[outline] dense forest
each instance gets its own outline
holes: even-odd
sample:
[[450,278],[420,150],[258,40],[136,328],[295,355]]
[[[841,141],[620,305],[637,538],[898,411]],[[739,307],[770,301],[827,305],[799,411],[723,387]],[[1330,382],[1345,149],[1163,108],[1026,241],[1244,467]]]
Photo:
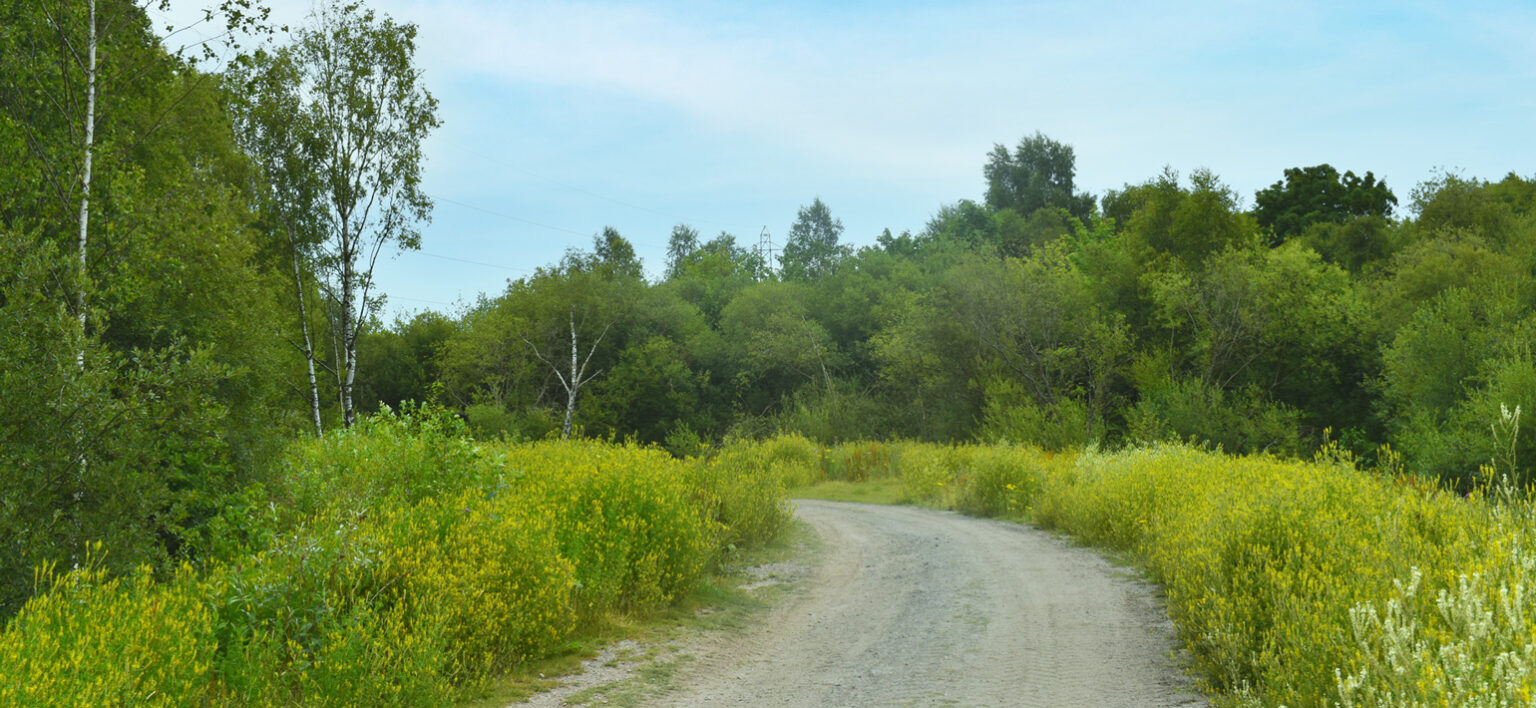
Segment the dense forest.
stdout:
[[[1416,186],[1403,205],[1384,182],[1325,164],[1291,169],[1246,203],[1206,169],[1182,176],[1173,170],[1098,196],[1077,192],[1072,148],[1037,133],[985,157],[985,199],[941,205],[921,231],[879,234],[872,246],[850,247],[828,205],[816,199],[796,214],[781,254],[743,247],[729,232],[706,239],[685,223],[674,227],[662,279],[647,282],[627,240],[606,228],[593,243],[455,314],[428,312],[368,331],[361,345],[360,392],[364,407],[430,399],[460,410],[480,435],[534,438],[560,433],[567,409],[584,435],[636,439],[686,454],[723,437],[795,431],[825,442],[881,438],[1006,441],[1056,448],[1177,438],[1242,452],[1306,455],[1330,439],[1371,460],[1387,446],[1411,468],[1464,488],[1495,456],[1527,475],[1536,435],[1521,435],[1536,399],[1536,366],[1530,350],[1536,241],[1536,182],[1511,174],[1496,183],[1444,173]],[[1494,430],[1504,408],[1519,424]]]
[[[793,431],[826,443],[850,440],[1004,441],[1058,448],[1180,438],[1233,451],[1304,457],[1326,441],[1466,489],[1490,463],[1528,483],[1536,456],[1536,310],[1536,179],[1431,175],[1401,200],[1381,180],[1324,164],[1287,170],[1249,200],[1203,169],[1165,172],[1096,196],[1077,189],[1073,148],[1036,132],[978,157],[980,195],[937,206],[929,223],[858,246],[819,197],[797,212],[779,253],[677,224],[660,279],[649,280],[625,236],[601,227],[592,244],[462,309],[382,323],[370,268],[379,255],[417,246],[432,203],[420,190],[422,139],[437,125],[436,104],[412,67],[413,27],[342,5],[213,74],[191,53],[168,50],[138,3],[103,0],[85,6],[13,3],[0,11],[0,401],[0,606],[11,608],[31,591],[34,565],[78,557],[87,540],[104,541],[113,567],[160,566],[214,552],[294,439],[352,425],[359,413],[416,402],[446,406],[483,438],[629,438],[690,456],[724,439]],[[230,3],[219,16],[235,35],[260,25],[260,14]]]

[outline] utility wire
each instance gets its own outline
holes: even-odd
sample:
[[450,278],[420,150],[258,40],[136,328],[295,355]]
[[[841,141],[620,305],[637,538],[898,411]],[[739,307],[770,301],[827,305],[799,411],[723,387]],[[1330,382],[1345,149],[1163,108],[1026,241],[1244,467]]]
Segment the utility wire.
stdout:
[[425,252],[417,250],[408,252],[420,255],[445,260],[477,265],[523,273],[529,273],[534,272],[534,269],[520,268],[449,256]]
[[388,299],[393,300],[402,300],[446,306],[451,307],[455,305],[455,303],[451,303],[432,300],[393,295],[387,295]]
[[589,236],[590,234],[534,221],[498,212],[437,195],[427,195],[435,200],[445,202],[490,215],[546,229],[581,236]]
[[597,199],[632,209],[646,212],[671,219],[680,223],[697,224],[707,224],[730,227],[740,227],[739,224],[707,220],[690,220],[674,214],[639,205],[620,199],[597,193],[581,187],[533,173],[509,161],[497,157],[476,153],[476,159],[493,162],[528,177]]

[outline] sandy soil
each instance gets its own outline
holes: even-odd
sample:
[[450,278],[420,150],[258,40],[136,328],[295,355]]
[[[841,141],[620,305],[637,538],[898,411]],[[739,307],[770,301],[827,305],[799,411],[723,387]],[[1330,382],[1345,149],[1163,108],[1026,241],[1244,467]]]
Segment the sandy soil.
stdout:
[[825,539],[825,550],[786,600],[769,612],[759,628],[741,633],[703,637],[681,651],[694,658],[671,680],[672,690],[650,701],[649,706],[872,706],[929,705],[1002,706],[1185,706],[1206,705],[1174,662],[1172,628],[1152,588],[1086,550],[1029,527],[929,510],[800,500],[797,513]]

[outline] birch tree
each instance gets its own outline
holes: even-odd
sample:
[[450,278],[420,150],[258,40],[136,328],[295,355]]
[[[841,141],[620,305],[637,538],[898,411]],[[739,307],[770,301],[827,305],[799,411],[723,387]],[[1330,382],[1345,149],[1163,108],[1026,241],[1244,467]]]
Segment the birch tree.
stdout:
[[[301,156],[311,172],[275,173],[276,179],[290,183],[277,196],[295,199],[301,207],[308,199],[300,185],[313,181],[313,216],[319,237],[310,253],[299,239],[291,243],[295,269],[301,274],[305,257],[323,277],[335,350],[334,372],[344,426],[356,421],[353,400],[359,334],[382,301],[374,291],[373,270],[384,248],[419,249],[419,223],[429,220],[432,202],[421,189],[422,141],[440,123],[436,116],[437,102],[423,85],[420,70],[413,65],[416,28],[351,4],[330,4],[316,11],[291,45],[278,49],[257,74],[277,105],[292,103],[291,125],[275,129],[297,131],[295,136],[273,147],[285,152],[279,161]],[[318,419],[318,388],[311,386],[311,412]],[[314,342],[303,345],[307,364],[314,367]],[[301,320],[309,321],[300,286],[298,296]]]
[[547,382],[542,393],[565,393],[565,411],[561,437],[568,438],[574,428],[579,396],[586,386],[606,371],[593,363],[613,364],[615,352],[623,348],[626,331],[644,283],[638,276],[638,262],[632,258],[632,248],[609,228],[594,241],[594,253],[575,251],[568,253],[562,267],[539,270],[534,277],[509,285],[508,295],[522,300],[516,337],[554,377],[554,383]]
[[316,436],[323,436],[315,341],[312,331],[309,298],[322,229],[321,185],[310,165],[322,154],[317,139],[319,132],[308,120],[312,115],[303,110],[299,70],[293,52],[271,53],[260,51],[235,61],[226,74],[231,85],[231,115],[238,140],[259,169],[258,184],[253,186],[269,229],[280,234],[286,250],[301,339],[293,344],[305,360],[310,413]]
[[[187,531],[202,521],[242,479],[236,457],[251,452],[272,427],[241,429],[235,419],[263,402],[260,383],[242,387],[236,368],[262,374],[260,342],[248,342],[231,322],[250,321],[265,282],[244,227],[246,214],[238,186],[226,181],[227,133],[207,76],[196,69],[186,50],[227,46],[217,36],[174,51],[161,42],[147,11],[164,3],[123,0],[39,0],[0,4],[0,241],[0,399],[6,402],[0,421],[0,560],[0,615],[31,591],[28,572],[42,562],[79,559],[90,540],[111,548],[110,569],[157,565],[190,553]],[[228,298],[210,297],[208,283],[227,284]]]
[[537,358],[551,368],[566,394],[566,401],[562,434],[562,440],[568,439],[572,431],[578,396],[581,388],[601,374],[603,370],[588,371],[594,355],[612,325],[611,321],[604,325],[603,329],[592,341],[584,357],[580,356],[581,345],[576,316],[576,307],[572,305],[567,314],[567,323],[569,330],[569,368],[565,370],[548,357],[530,340],[525,337],[523,340]]

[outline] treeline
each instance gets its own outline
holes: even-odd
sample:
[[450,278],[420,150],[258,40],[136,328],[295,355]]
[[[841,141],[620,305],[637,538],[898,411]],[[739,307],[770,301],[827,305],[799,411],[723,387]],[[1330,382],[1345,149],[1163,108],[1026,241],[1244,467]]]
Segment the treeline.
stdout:
[[[872,246],[854,249],[842,242],[842,227],[819,198],[798,213],[780,257],[771,262],[725,233],[708,240],[684,224],[673,229],[662,280],[647,282],[628,242],[609,228],[593,244],[452,315],[430,312],[369,332],[363,346],[366,399],[389,404],[428,396],[461,410],[480,434],[533,438],[559,433],[568,404],[572,349],[583,372],[574,408],[577,427],[588,436],[636,437],[684,453],[724,436],[794,430],[826,442],[888,437],[1029,442],[1050,447],[1178,438],[1220,446],[1230,452],[1308,453],[1329,438],[1372,458],[1384,443],[1404,455],[1410,467],[1467,486],[1495,458],[1528,480],[1536,436],[1526,431],[1536,407],[1536,365],[1531,352],[1536,260],[1536,183],[1511,174],[1495,184],[1445,173],[1417,186],[1404,203],[1369,171],[1363,177],[1325,165],[1292,169],[1248,202],[1203,169],[1183,177],[1171,170],[1096,198],[1076,190],[1073,149],[1037,133],[988,156],[985,199],[944,205],[919,233],[881,234]],[[1502,405],[1519,421],[1498,429]]]

